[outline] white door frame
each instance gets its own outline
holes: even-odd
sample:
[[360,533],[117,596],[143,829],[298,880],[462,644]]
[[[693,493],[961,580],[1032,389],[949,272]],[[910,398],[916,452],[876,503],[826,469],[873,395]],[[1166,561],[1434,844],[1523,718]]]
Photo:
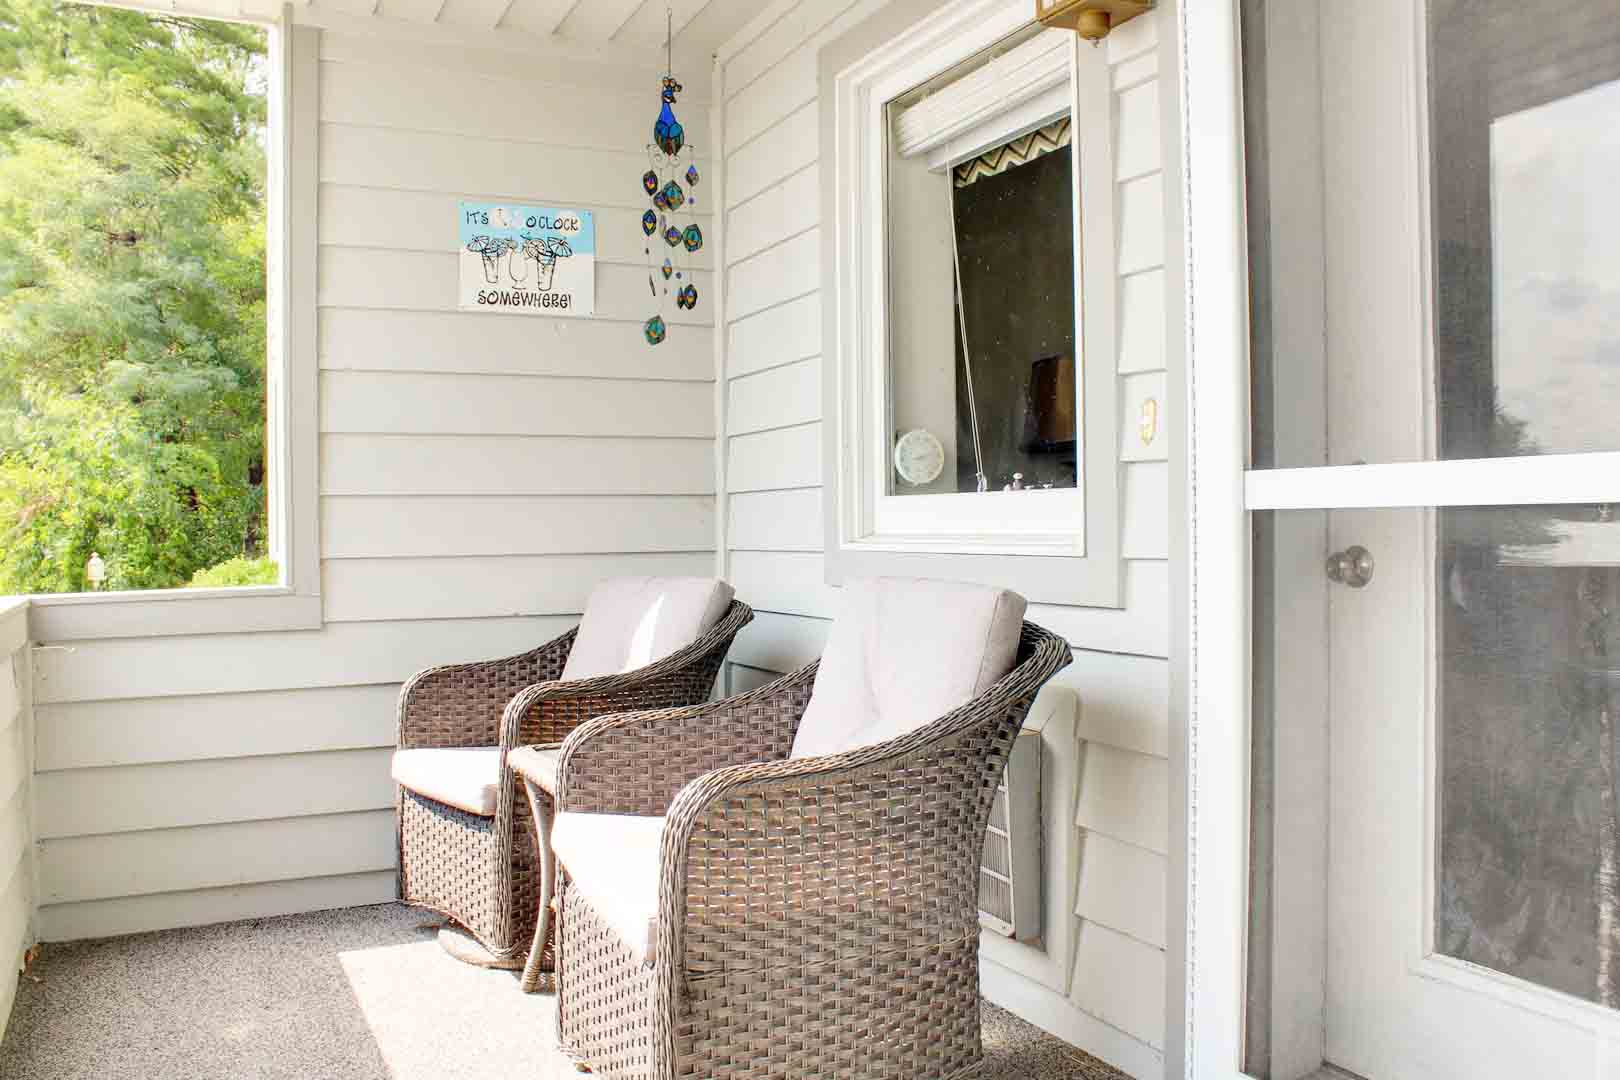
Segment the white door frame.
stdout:
[[1166,1061],[1166,1077],[1239,1078],[1242,1072],[1248,831],[1247,792],[1249,749],[1249,549],[1244,484],[1248,439],[1248,321],[1239,22],[1237,0],[1182,0],[1160,4],[1163,72],[1177,72],[1180,110],[1167,110],[1166,137],[1178,140],[1164,160],[1180,163],[1180,190],[1168,190],[1169,238],[1182,244],[1182,259],[1168,261],[1172,281],[1178,276],[1183,335],[1170,345],[1172,361],[1179,353],[1183,375],[1176,392],[1185,394],[1186,438],[1175,450],[1172,521],[1187,523],[1173,539],[1172,708],[1187,719],[1172,748],[1172,887]]
[[[1176,390],[1185,394],[1186,440],[1173,450],[1172,521],[1185,523],[1172,537],[1172,709],[1187,720],[1172,749],[1172,875],[1166,1077],[1242,1078],[1249,827],[1251,576],[1248,511],[1276,509],[1572,504],[1616,501],[1620,453],[1277,470],[1245,474],[1248,439],[1248,281],[1239,0],[1164,0],[1161,71],[1177,74],[1180,110],[1166,117],[1167,162],[1180,162],[1182,184],[1168,197],[1169,240],[1181,242],[1183,258],[1169,264],[1185,335],[1170,348],[1184,375]],[[1613,1028],[1613,1014],[1435,956],[1419,943],[1414,967],[1426,976],[1493,993],[1498,999],[1584,1027]]]

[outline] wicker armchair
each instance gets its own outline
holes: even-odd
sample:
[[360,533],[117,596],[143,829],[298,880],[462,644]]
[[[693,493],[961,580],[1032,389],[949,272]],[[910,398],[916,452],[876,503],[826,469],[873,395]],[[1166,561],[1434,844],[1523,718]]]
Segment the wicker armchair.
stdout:
[[[978,866],[993,796],[1014,739],[1039,688],[1072,658],[1064,640],[1026,621],[1010,672],[966,703],[895,739],[827,756],[788,758],[818,672],[816,663],[747,694],[696,707],[595,718],[564,743],[558,767],[560,931],[557,958],[560,1040],[567,1053],[599,1075],[616,1078],[961,1078],[973,1076],[982,1057],[978,968]],[[624,912],[619,890],[586,889],[560,840],[569,822],[617,827],[656,870],[656,910]],[[650,784],[645,762],[660,763]],[[595,815],[648,815],[638,820]]]
[[733,600],[723,617],[698,639],[676,652],[629,672],[560,682],[578,628],[528,652],[495,660],[430,668],[414,676],[401,690],[398,712],[398,749],[499,748],[498,783],[490,812],[474,813],[397,784],[398,896],[405,902],[444,914],[466,929],[488,953],[487,962],[500,966],[520,966],[536,925],[540,870],[533,821],[522,809],[505,757],[512,749],[530,743],[558,742],[590,718],[632,709],[664,708],[706,701],[735,634],[753,618],[749,606]]

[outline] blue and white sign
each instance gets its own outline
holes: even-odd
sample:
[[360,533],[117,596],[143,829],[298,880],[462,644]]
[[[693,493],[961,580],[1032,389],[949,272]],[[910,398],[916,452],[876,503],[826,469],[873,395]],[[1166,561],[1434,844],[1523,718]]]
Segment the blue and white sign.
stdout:
[[460,202],[459,307],[465,310],[557,316],[590,316],[594,314],[595,230],[591,211],[484,203]]

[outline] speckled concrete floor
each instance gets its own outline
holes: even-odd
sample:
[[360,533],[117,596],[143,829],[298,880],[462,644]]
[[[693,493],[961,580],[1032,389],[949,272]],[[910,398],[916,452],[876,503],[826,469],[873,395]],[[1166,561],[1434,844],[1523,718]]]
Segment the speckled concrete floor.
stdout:
[[[486,971],[461,964],[442,952],[424,914],[394,904],[46,947],[21,987],[0,1056],[0,1076],[8,1080],[348,1080],[578,1080],[579,1075],[552,1049],[554,997],[519,993],[515,973]],[[985,1007],[986,1080],[1123,1080],[1129,1078],[998,1009]]]

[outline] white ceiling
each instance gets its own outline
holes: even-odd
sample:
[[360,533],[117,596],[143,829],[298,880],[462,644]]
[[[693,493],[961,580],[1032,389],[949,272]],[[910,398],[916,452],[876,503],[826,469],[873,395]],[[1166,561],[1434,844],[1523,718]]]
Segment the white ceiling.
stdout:
[[667,13],[672,18],[675,52],[687,58],[712,55],[719,46],[738,32],[766,6],[759,0],[308,0],[294,1],[295,21],[328,25],[337,20],[374,18],[455,32],[460,36],[494,33],[531,44],[573,47],[592,52],[651,53],[663,50]]

